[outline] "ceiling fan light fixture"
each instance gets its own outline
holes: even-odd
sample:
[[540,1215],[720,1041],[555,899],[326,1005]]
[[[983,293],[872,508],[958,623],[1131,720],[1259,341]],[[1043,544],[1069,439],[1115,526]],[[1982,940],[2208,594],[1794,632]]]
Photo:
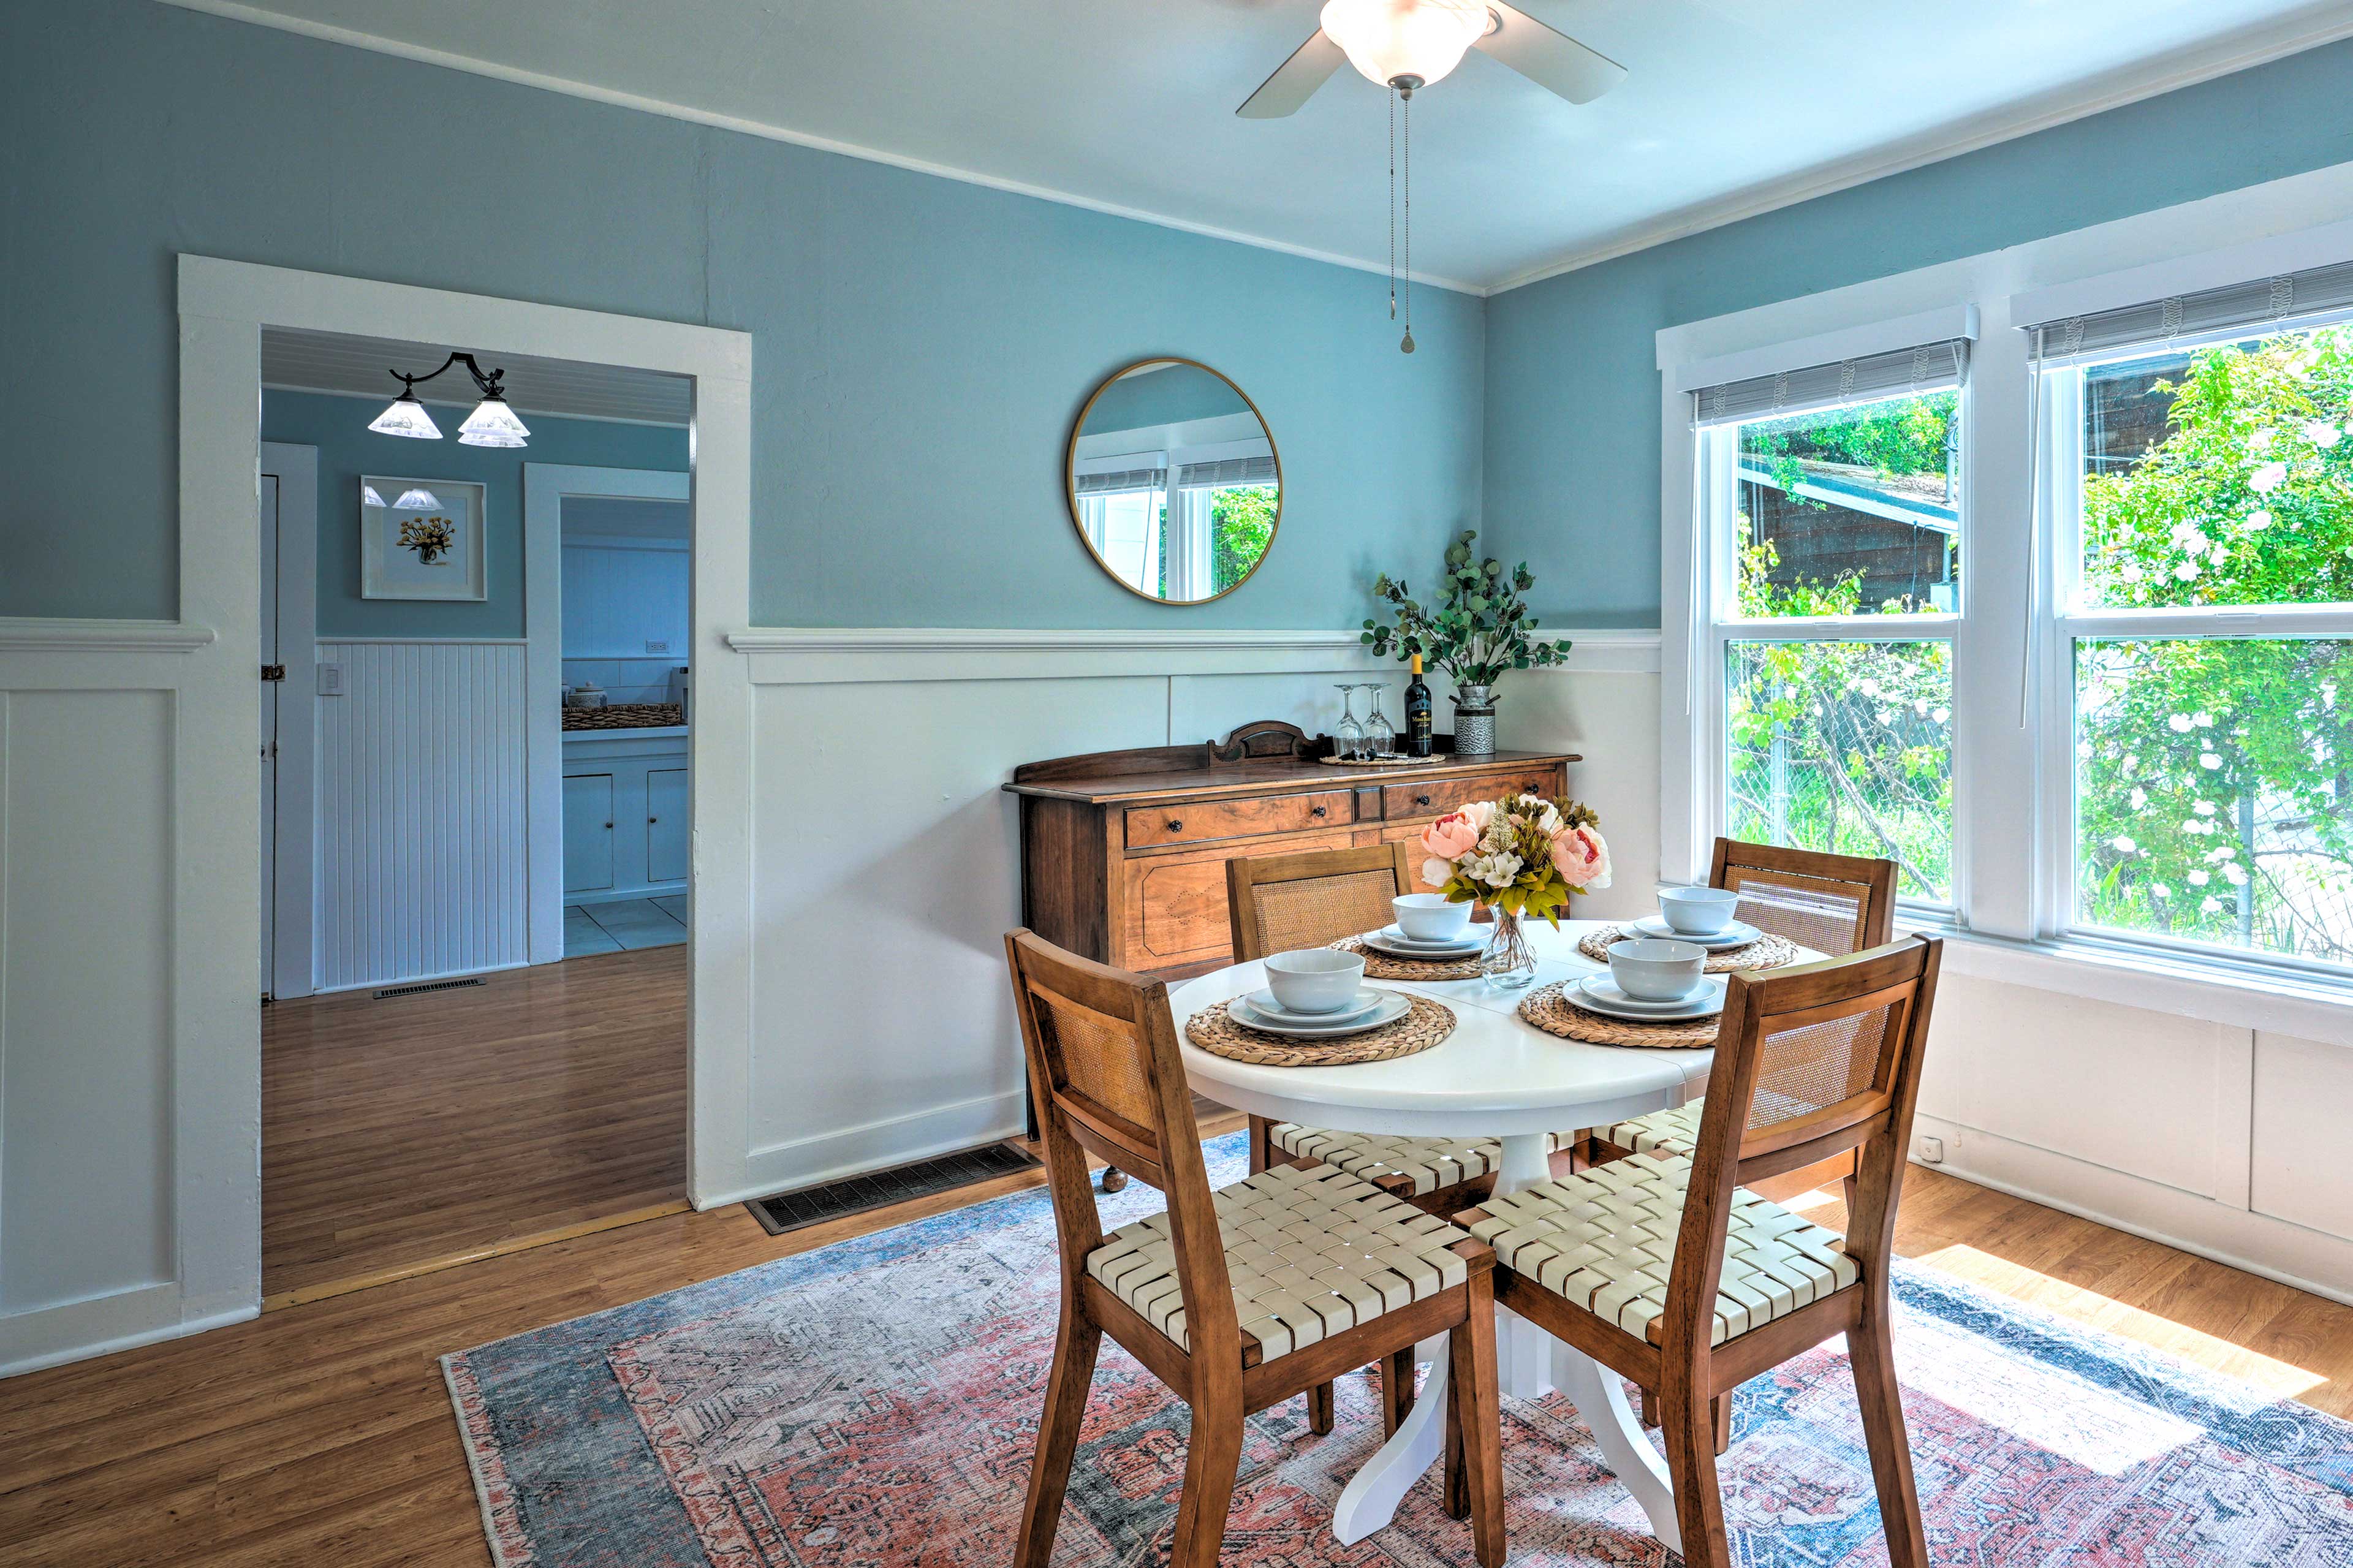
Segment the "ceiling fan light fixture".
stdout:
[[1489,29],[1490,18],[1486,5],[1470,0],[1327,0],[1321,13],[1322,31],[1338,45],[1359,73],[1377,85],[1425,87],[1442,79],[1459,65],[1465,52]]

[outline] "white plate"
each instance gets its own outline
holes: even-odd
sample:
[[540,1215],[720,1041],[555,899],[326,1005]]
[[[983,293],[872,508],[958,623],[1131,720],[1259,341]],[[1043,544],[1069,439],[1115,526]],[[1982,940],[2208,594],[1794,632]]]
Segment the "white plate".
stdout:
[[1422,957],[1449,957],[1467,955],[1480,952],[1485,945],[1487,928],[1475,927],[1462,936],[1441,942],[1430,942],[1404,935],[1398,926],[1392,925],[1365,935],[1362,940],[1382,951],[1392,953]]
[[1251,993],[1241,998],[1258,1016],[1288,1025],[1309,1026],[1348,1023],[1381,1005],[1385,996],[1391,994],[1364,986],[1350,1002],[1339,1009],[1315,1013],[1300,1012],[1284,1007],[1278,1000],[1271,988]]
[[1689,942],[1711,951],[1722,951],[1746,945],[1758,940],[1762,933],[1757,927],[1736,921],[1729,923],[1723,932],[1711,936],[1697,936],[1677,931],[1660,915],[1651,915],[1633,922],[1632,929],[1646,936]]
[[1385,999],[1379,1006],[1347,1022],[1309,1026],[1284,1024],[1262,1017],[1245,999],[1238,998],[1229,1005],[1229,1013],[1238,1024],[1268,1033],[1300,1038],[1321,1038],[1336,1037],[1362,1032],[1401,1018],[1410,1010],[1411,998],[1400,993],[1383,993]]
[[1725,976],[1706,976],[1696,994],[1672,1002],[1656,1002],[1635,998],[1624,992],[1609,974],[1587,975],[1579,981],[1574,999],[1579,1005],[1613,1016],[1651,1021],[1681,1021],[1719,1016],[1725,1005],[1727,986]]

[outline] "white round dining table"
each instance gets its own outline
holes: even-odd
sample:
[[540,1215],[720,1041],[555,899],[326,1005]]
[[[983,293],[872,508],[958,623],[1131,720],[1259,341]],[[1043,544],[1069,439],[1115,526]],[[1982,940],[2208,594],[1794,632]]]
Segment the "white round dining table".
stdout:
[[[1700,1091],[1712,1065],[1713,1050],[1611,1047],[1556,1037],[1519,1018],[1517,1005],[1530,989],[1606,969],[1575,951],[1577,939],[1605,921],[1563,921],[1557,930],[1538,920],[1528,926],[1538,969],[1529,988],[1504,992],[1481,980],[1367,983],[1436,998],[1453,1009],[1456,1026],[1440,1046],[1393,1060],[1324,1068],[1280,1068],[1240,1062],[1200,1050],[1184,1039],[1183,1024],[1194,1012],[1264,986],[1263,966],[1252,960],[1181,982],[1169,993],[1190,1088],[1208,1100],[1252,1114],[1323,1129],[1379,1134],[1499,1138],[1503,1152],[1496,1190],[1508,1194],[1550,1178],[1547,1136],[1600,1126],[1683,1102]],[[1663,1461],[1649,1443],[1617,1374],[1500,1307],[1496,1352],[1503,1392],[1531,1399],[1556,1386],[1575,1403],[1616,1474],[1642,1506],[1660,1539],[1680,1551],[1672,1492]],[[1407,1490],[1441,1456],[1449,1366],[1443,1338],[1417,1347],[1430,1368],[1409,1418],[1349,1482],[1335,1510],[1335,1534],[1350,1545],[1388,1523]]]

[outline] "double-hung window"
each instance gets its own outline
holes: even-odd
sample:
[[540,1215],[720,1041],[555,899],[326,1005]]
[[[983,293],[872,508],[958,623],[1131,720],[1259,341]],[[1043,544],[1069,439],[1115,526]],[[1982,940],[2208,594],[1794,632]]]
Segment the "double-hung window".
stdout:
[[2028,326],[2041,453],[2039,506],[2049,552],[2043,647],[2046,929],[2093,939],[2201,947],[2221,958],[2332,970],[2353,964],[2353,265],[2328,268]]
[[1901,897],[1912,903],[1950,908],[1954,895],[1953,642],[1963,605],[1966,515],[1964,439],[1969,340],[1958,337],[1701,387],[1692,394],[1698,520],[1693,715],[1703,741],[1694,791],[1700,816],[1736,838],[1894,859]]

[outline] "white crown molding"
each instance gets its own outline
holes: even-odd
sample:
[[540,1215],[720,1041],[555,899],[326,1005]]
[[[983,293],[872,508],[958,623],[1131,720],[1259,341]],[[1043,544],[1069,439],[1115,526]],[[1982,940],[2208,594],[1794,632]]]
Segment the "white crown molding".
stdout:
[[29,617],[0,617],[0,652],[97,652],[191,653],[215,643],[217,635],[212,628],[175,621]]
[[2184,51],[2113,78],[2106,88],[2092,95],[1977,117],[1928,138],[1873,152],[1684,209],[1488,284],[1481,292],[1490,298],[1564,274],[2139,101],[2353,37],[2353,9],[2325,21],[2284,26]]
[[[1389,264],[1286,242],[802,132],[786,127],[477,58],[342,26],[287,16],[234,0],[161,0],[173,6],[512,83],[840,155],[1365,272],[1388,275]],[[1477,298],[1489,292],[1479,284],[1415,271],[1408,275],[1415,282]]]
[[[764,685],[1348,672],[1399,673],[1396,659],[1373,656],[1356,631],[1221,629],[752,628],[728,635],[728,647],[751,659],[753,683]],[[1574,644],[1567,673],[1656,672],[1661,635],[1655,630],[1547,631]]]

